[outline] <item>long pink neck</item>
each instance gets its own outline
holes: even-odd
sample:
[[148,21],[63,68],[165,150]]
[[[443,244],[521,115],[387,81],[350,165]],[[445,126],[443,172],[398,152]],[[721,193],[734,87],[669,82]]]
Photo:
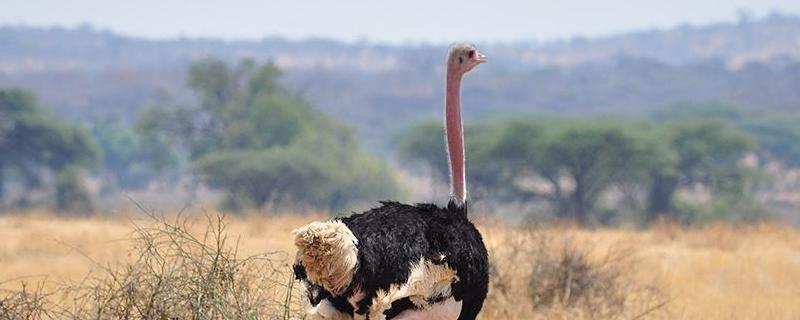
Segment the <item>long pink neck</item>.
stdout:
[[462,205],[466,202],[465,160],[464,140],[462,124],[460,100],[460,91],[462,75],[454,66],[448,65],[446,80],[445,113],[445,128],[447,149],[449,158],[451,186],[451,195],[456,204]]

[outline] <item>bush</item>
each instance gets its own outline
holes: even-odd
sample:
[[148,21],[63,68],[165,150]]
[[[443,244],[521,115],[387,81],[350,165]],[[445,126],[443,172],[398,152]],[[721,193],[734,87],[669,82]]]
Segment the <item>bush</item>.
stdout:
[[208,217],[205,229],[198,233],[194,220],[180,217],[171,220],[152,216],[155,220],[149,226],[136,226],[133,236],[134,250],[129,254],[133,258],[130,262],[114,265],[98,266],[99,271],[90,275],[80,283],[61,285],[51,292],[45,292],[40,288],[32,292],[27,290],[0,292],[0,319],[194,319],[201,320],[224,319],[291,319],[302,318],[302,311],[295,296],[294,279],[284,254],[268,253],[246,257],[238,256],[235,242],[230,241],[225,230],[225,220],[220,217]]
[[17,291],[6,291],[0,290],[0,319],[7,320],[53,319],[55,314],[49,310],[51,307],[46,300],[51,296],[43,291],[41,283],[35,287],[31,287],[24,282],[22,288]]
[[560,249],[554,253],[540,255],[534,259],[532,267],[532,276],[529,283],[534,309],[560,307],[567,309],[581,309],[595,317],[609,317],[620,314],[624,311],[627,297],[629,293],[630,280],[625,278],[622,274],[629,268],[625,265],[627,256],[620,252],[610,252],[598,261],[591,261],[589,257],[591,250],[579,247],[569,242],[565,242]]
[[[660,315],[667,300],[657,287],[636,284],[632,276],[636,266],[633,257],[634,252],[617,246],[602,254],[595,253],[590,244],[577,242],[569,237],[558,238],[533,229],[521,230],[517,235],[504,242],[496,248],[490,249],[491,255],[490,299],[487,303],[518,308],[522,305],[530,305],[530,310],[507,310],[508,314],[494,314],[498,319],[515,314],[532,314],[537,319],[633,319]],[[530,304],[517,302],[522,296],[530,298]]]

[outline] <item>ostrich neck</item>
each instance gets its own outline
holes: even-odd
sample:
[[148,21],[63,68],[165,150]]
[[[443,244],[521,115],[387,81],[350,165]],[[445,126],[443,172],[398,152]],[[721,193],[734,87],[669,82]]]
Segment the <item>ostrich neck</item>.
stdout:
[[447,71],[446,80],[445,113],[445,128],[450,174],[451,197],[455,200],[456,204],[461,205],[465,204],[466,198],[465,163],[464,139],[462,124],[460,98],[460,90],[462,77],[462,73],[454,68],[449,66]]

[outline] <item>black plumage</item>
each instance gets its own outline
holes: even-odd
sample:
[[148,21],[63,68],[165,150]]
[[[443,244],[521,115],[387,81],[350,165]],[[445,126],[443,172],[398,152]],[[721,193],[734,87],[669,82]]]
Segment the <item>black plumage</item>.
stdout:
[[[456,271],[459,280],[452,285],[452,294],[456,301],[462,301],[462,311],[458,319],[475,319],[481,308],[488,291],[488,255],[479,232],[467,217],[466,205],[458,206],[452,201],[444,208],[431,204],[409,205],[387,200],[381,206],[362,213],[339,219],[350,229],[359,241],[358,248],[358,258],[359,264],[349,288],[341,295],[347,297],[353,295],[355,290],[361,290],[365,296],[358,304],[358,309],[354,310],[348,303],[332,301],[334,305],[340,312],[365,314],[373,298],[378,290],[387,290],[391,285],[404,282],[409,276],[409,266],[423,258],[440,263],[445,263]],[[388,319],[406,309],[415,308],[413,304],[401,300],[397,302],[385,313]],[[295,267],[297,277],[304,279],[301,265]],[[324,297],[331,296],[324,289],[318,288]]]

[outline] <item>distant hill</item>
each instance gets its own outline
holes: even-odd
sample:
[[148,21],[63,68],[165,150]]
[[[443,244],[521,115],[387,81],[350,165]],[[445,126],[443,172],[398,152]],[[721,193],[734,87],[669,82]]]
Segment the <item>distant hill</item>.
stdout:
[[[394,46],[369,43],[345,43],[323,39],[292,41],[279,38],[266,38],[260,41],[226,41],[215,39],[194,39],[152,40],[123,36],[89,27],[71,29],[0,26],[0,86],[18,86],[34,90],[46,104],[65,117],[84,120],[111,115],[132,123],[142,106],[150,104],[184,103],[192,99],[184,86],[184,73],[191,61],[211,55],[232,62],[242,58],[274,61],[286,71],[286,84],[310,98],[315,106],[355,126],[372,147],[380,146],[388,135],[416,119],[437,116],[441,113],[444,44]],[[469,118],[524,113],[640,115],[668,104],[686,100],[724,100],[748,107],[777,112],[799,112],[800,105],[800,17],[774,14],[759,20],[645,31],[594,39],[574,39],[547,43],[525,42],[479,45],[489,56],[490,62],[465,82],[465,116]]]
[[578,64],[608,59],[620,55],[627,55],[651,59],[673,65],[689,63],[700,60],[722,60],[727,66],[738,68],[753,62],[766,62],[783,59],[800,59],[800,17],[774,13],[762,19],[754,21],[745,18],[735,23],[719,23],[700,27],[688,25],[669,30],[653,30],[637,32],[596,39],[576,39],[543,45],[538,52],[532,52],[529,60],[538,64],[564,66],[573,66]]

